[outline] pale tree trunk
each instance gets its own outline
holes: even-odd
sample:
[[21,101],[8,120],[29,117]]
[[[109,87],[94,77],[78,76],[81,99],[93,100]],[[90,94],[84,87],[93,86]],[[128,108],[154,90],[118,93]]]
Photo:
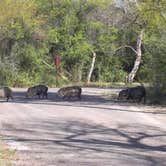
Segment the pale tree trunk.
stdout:
[[136,59],[134,63],[134,65],[131,71],[127,77],[127,80],[125,80],[129,83],[132,83],[137,72],[139,68],[141,61],[142,56],[141,47],[142,42],[143,38],[143,30],[142,30],[139,35],[137,41],[137,46],[135,51],[136,55]]
[[87,83],[90,83],[91,78],[94,68],[96,58],[96,54],[97,53],[93,52],[93,56],[90,69],[88,75],[87,79]]
[[78,82],[81,82],[82,80],[82,75],[83,65],[83,61],[80,65],[79,69],[78,70]]

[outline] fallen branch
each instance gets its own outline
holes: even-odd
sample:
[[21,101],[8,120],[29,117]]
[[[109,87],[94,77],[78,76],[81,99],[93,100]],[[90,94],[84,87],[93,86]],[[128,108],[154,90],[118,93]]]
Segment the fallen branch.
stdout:
[[43,63],[51,69],[55,69],[56,68],[52,66],[46,62],[47,61],[42,60]]

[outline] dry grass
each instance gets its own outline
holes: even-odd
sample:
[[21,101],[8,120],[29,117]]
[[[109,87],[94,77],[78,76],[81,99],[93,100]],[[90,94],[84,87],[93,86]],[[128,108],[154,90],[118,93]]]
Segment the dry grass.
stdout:
[[[14,150],[10,150],[8,146],[0,140],[0,166],[12,166],[12,162],[13,160],[17,160],[16,153]],[[0,136],[1,139],[3,137],[1,136]]]

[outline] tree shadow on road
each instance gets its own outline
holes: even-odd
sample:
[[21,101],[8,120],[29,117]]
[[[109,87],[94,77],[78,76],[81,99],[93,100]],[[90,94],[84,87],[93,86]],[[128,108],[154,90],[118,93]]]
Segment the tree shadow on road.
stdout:
[[[39,150],[55,154],[62,153],[70,153],[83,154],[89,156],[91,154],[103,154],[99,157],[107,158],[107,160],[111,159],[114,155],[114,160],[118,160],[120,156],[122,160],[128,158],[128,160],[136,160],[145,161],[149,163],[153,166],[159,165],[161,166],[165,164],[166,160],[165,156],[166,154],[166,132],[159,129],[160,128],[150,126],[146,126],[138,124],[130,125],[122,125],[116,128],[110,128],[90,122],[88,123],[81,119],[76,119],[72,120],[66,119],[58,119],[41,121],[31,121],[24,124],[24,128],[20,128],[13,126],[9,128],[6,126],[7,135],[3,140],[7,141],[11,141],[20,142],[32,148],[38,146]],[[33,154],[33,150],[29,152]]]

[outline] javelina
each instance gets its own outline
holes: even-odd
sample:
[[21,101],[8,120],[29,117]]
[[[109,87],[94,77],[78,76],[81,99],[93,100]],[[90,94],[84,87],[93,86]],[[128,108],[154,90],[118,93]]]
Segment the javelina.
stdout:
[[82,91],[81,87],[77,86],[72,86],[70,87],[65,87],[58,90],[58,92],[57,92],[59,96],[63,97],[64,100],[67,96],[68,100],[70,97],[78,97],[76,98],[81,99],[81,95]]
[[1,88],[0,89],[0,98],[7,98],[7,102],[9,99],[9,98],[13,99],[13,94],[12,90],[8,87],[3,87]]
[[146,101],[146,91],[144,87],[142,86],[139,86],[135,87],[129,88],[128,92],[128,96],[127,99],[131,99],[138,102],[141,102],[144,97],[144,104]]
[[120,91],[118,96],[118,100],[127,100],[128,98],[129,92],[129,88],[125,89]]
[[40,98],[41,94],[43,99],[45,96],[47,99],[48,94],[47,96],[48,87],[44,85],[38,85],[28,88],[26,95],[26,97],[30,97],[37,96]]

